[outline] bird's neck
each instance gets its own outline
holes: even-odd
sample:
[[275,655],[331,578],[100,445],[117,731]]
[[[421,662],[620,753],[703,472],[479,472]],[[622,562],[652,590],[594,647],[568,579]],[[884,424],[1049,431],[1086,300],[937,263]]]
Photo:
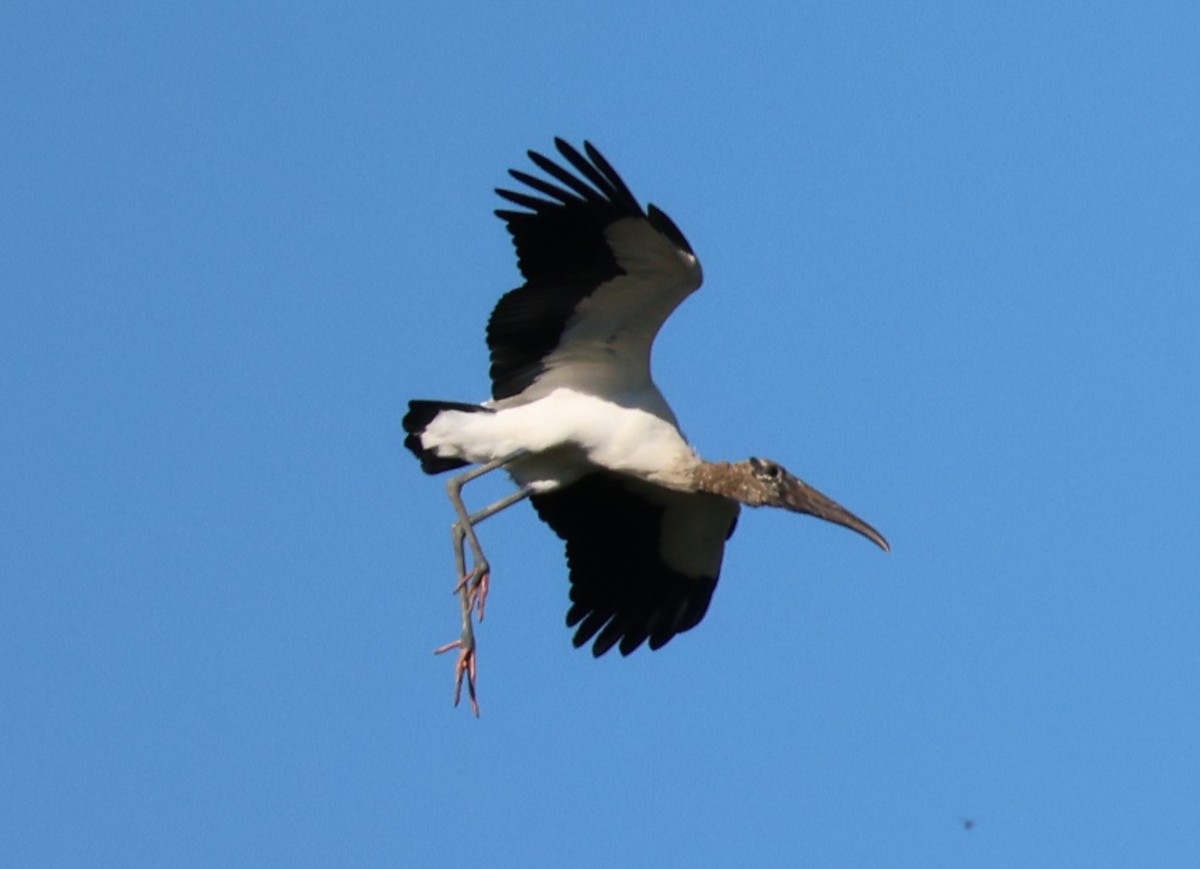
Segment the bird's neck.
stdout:
[[711,462],[701,461],[693,472],[694,484],[698,490],[723,497],[743,503],[753,503],[751,480],[739,464],[728,462]]

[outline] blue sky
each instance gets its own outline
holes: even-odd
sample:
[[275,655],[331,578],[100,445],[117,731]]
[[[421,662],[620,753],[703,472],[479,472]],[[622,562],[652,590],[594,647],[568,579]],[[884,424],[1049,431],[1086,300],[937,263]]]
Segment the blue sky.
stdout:
[[[1200,850],[1200,387],[1200,58],[1195,4],[686,4],[109,4],[25,4],[0,15],[0,391],[0,577],[0,863],[7,865],[769,865],[947,867],[1194,865]],[[595,660],[570,646],[561,544],[524,506],[482,526],[495,577],[480,648],[481,720],[450,706],[453,662],[429,652],[457,634],[447,500],[401,446],[400,418],[409,397],[479,400],[488,394],[483,326],[496,297],[519,282],[492,188],[556,135],[597,143],[641,199],[665,208],[703,260],[707,283],[673,317],[658,342],[654,371],[692,440],[708,458],[774,457],[876,525],[894,546],[888,556],[845,531],[774,511],[744,514],[706,621],[659,652]],[[478,486],[474,504],[507,491],[497,480]]]

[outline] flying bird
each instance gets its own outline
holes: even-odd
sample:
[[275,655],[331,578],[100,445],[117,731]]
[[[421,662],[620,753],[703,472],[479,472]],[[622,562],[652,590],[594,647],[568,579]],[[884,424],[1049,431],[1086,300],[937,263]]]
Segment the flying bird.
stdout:
[[[672,311],[703,283],[700,263],[680,229],[652,203],[644,211],[610,163],[587,141],[581,151],[561,139],[554,140],[562,163],[530,150],[528,156],[545,178],[514,169],[508,173],[526,190],[496,190],[513,207],[495,211],[511,233],[524,284],[501,297],[487,324],[492,398],[479,404],[413,399],[404,418],[405,443],[430,475],[474,465],[446,485],[456,516],[452,530],[462,617],[461,637],[436,651],[458,650],[454,703],[459,701],[464,678],[477,716],[475,615],[482,621],[491,571],[474,526],[527,497],[540,517],[564,540],[571,587],[567,620],[576,648],[590,642],[597,657],[616,647],[626,656],[644,644],[655,650],[702,621],[716,586],[726,541],[733,533],[741,505],[779,507],[846,526],[888,551],[888,542],[874,528],[773,461],[707,462],[692,448],[651,375],[651,347],[656,334]],[[518,488],[501,500],[472,514],[461,497],[464,484],[502,468]],[[465,545],[474,561],[466,570]]]

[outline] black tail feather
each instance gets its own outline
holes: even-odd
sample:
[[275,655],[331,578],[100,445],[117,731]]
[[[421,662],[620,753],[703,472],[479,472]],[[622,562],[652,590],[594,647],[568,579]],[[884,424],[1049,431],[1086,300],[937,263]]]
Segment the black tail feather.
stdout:
[[439,413],[446,410],[465,412],[490,412],[488,408],[479,405],[435,400],[411,400],[409,404],[409,409],[403,419],[402,424],[407,436],[403,444],[420,460],[422,470],[428,474],[435,474],[465,466],[470,463],[462,459],[441,457],[422,445],[420,436]]

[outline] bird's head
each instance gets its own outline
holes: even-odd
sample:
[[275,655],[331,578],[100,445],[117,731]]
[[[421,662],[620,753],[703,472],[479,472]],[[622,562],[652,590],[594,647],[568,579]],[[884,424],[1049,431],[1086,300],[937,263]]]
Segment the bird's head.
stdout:
[[772,506],[810,515],[844,526],[866,537],[886,551],[890,550],[889,544],[878,531],[830,498],[791,474],[779,464],[770,460],[752,457],[731,466],[741,472],[736,475],[739,481],[737,500],[750,506]]

